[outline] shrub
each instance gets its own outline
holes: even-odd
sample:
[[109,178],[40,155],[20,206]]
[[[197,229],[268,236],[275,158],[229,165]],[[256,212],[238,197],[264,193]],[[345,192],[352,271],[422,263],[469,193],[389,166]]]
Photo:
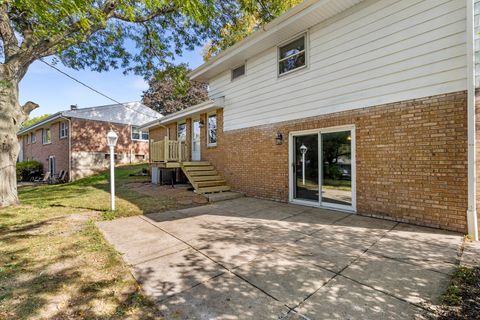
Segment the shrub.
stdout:
[[28,161],[24,161],[17,163],[16,168],[17,179],[21,181],[29,181],[33,178],[35,178],[41,176],[43,170],[43,166],[41,162],[34,160],[26,160]]

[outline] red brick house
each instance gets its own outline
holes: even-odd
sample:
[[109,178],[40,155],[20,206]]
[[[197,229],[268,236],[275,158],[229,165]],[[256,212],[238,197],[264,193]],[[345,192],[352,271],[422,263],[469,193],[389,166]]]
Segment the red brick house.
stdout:
[[191,79],[209,82],[209,101],[145,125],[150,131],[153,168],[181,167],[198,192],[237,190],[252,196],[305,205],[328,208],[468,233],[477,238],[476,140],[480,137],[480,131],[475,135],[475,92],[479,77],[475,75],[475,57],[479,26],[479,1],[474,1],[402,0],[307,0],[191,72]]
[[148,132],[141,132],[137,126],[147,121],[157,119],[162,116],[153,110],[137,102],[115,105],[109,105],[86,108],[78,108],[74,106],[69,110],[58,112],[35,124],[20,131],[18,135],[21,148],[19,161],[35,159],[43,163],[44,171],[49,172],[55,177],[63,170],[68,171],[70,180],[75,180],[95,173],[108,167],[109,163],[109,152],[106,143],[106,135],[111,129],[119,135],[118,143],[115,150],[116,163],[123,164],[142,162],[148,160]]

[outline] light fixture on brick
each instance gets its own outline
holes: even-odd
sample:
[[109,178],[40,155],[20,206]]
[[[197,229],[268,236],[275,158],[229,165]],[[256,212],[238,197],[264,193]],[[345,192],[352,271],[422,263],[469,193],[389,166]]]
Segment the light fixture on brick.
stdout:
[[281,145],[283,142],[283,137],[282,133],[278,132],[277,132],[275,140],[276,140],[276,144],[279,145]]

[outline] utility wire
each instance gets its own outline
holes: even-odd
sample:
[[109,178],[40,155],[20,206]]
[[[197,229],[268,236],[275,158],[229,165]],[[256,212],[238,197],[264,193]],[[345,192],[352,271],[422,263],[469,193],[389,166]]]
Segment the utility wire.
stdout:
[[148,117],[152,117],[152,115],[147,114],[133,108],[124,103],[122,103],[115,99],[107,95],[87,84],[77,79],[71,75],[52,64],[46,61],[42,58],[38,59],[43,63],[48,66],[67,77],[83,86],[96,93],[110,100],[131,110],[144,115]]

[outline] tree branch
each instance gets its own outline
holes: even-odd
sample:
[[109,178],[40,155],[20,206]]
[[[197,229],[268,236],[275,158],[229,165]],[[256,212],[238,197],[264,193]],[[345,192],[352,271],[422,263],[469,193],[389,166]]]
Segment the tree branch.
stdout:
[[3,3],[0,7],[0,36],[3,41],[4,52],[6,61],[19,50],[18,40],[15,35],[15,33],[8,15],[8,10],[7,3]]
[[156,10],[156,11],[146,15],[140,16],[129,17],[117,12],[112,12],[112,17],[123,21],[135,23],[143,23],[151,20],[159,16],[164,15],[168,13],[174,12],[176,8],[175,5],[170,5],[170,6]]
[[31,101],[27,101],[22,107],[22,110],[24,114],[28,117],[28,116],[31,112],[39,107],[39,105]]

